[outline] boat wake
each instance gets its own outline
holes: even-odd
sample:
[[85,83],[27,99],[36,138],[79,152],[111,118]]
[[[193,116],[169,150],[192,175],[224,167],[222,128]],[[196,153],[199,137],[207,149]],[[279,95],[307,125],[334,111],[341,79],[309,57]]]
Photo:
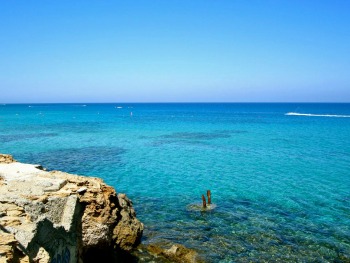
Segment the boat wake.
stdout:
[[289,112],[284,115],[291,116],[299,116],[316,117],[329,117],[346,118],[350,118],[350,115],[341,115],[325,114],[315,114],[301,113],[293,112]]

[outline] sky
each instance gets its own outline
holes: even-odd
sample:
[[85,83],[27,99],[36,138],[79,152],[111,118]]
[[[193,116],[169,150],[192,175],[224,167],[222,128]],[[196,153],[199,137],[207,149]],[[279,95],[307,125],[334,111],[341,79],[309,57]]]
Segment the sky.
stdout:
[[107,102],[350,102],[350,0],[328,0],[172,0],[133,0],[115,1],[62,0],[56,1],[12,0],[0,2],[0,103]]

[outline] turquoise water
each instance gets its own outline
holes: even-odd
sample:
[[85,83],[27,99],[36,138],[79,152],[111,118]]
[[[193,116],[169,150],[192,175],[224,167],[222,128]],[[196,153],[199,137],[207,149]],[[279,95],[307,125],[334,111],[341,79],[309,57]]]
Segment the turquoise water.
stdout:
[[[138,217],[146,224],[143,243],[179,243],[199,251],[203,258],[210,262],[350,262],[350,104],[35,104],[23,105],[0,105],[0,152],[12,154],[18,161],[41,164],[49,169],[56,169],[74,173],[101,177],[120,192],[126,192],[133,201]],[[201,195],[211,190],[216,209],[208,211],[199,211],[190,206],[201,202]],[[287,115],[290,111],[298,114]]]

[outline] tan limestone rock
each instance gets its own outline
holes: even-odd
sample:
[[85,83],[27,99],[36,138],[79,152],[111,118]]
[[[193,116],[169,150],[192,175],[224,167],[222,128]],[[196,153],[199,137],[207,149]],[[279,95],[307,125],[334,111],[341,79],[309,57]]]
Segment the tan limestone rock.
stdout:
[[10,263],[14,262],[25,263],[29,263],[29,257],[25,255],[17,248],[19,244],[17,240],[15,239],[14,235],[10,233],[0,232],[0,263]]
[[167,249],[157,245],[153,244],[147,247],[147,249],[151,254],[165,259],[171,262],[182,263],[201,263],[205,262],[201,259],[200,259],[197,252],[182,245],[178,244],[174,244],[169,248]]
[[0,163],[9,163],[16,162],[16,160],[14,160],[12,156],[7,154],[0,154]]
[[79,176],[57,171],[47,172],[40,166],[15,162],[11,156],[0,154],[0,173],[1,177],[0,186],[0,235],[11,235],[10,243],[0,245],[0,252],[9,257],[18,257],[17,262],[46,262],[62,260],[62,262],[81,262],[87,252],[91,249],[112,249],[128,251],[139,244],[144,226],[137,218],[131,202],[124,194],[117,194],[113,188],[107,185],[99,178]]

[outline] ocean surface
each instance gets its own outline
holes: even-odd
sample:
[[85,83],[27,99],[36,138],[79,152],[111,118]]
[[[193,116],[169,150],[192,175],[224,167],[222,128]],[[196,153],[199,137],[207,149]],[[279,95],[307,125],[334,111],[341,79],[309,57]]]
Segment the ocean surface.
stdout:
[[[301,103],[273,104],[264,103],[186,104],[160,104],[114,103],[108,104],[0,104],[0,152],[12,154],[18,161],[41,164],[46,168],[84,175],[101,177],[119,192],[125,192],[133,201],[138,217],[146,226],[142,243],[180,243],[199,252],[202,257],[209,262],[350,262],[350,104],[305,104]],[[212,194],[213,209],[204,211],[198,208],[202,196],[209,188]]]

